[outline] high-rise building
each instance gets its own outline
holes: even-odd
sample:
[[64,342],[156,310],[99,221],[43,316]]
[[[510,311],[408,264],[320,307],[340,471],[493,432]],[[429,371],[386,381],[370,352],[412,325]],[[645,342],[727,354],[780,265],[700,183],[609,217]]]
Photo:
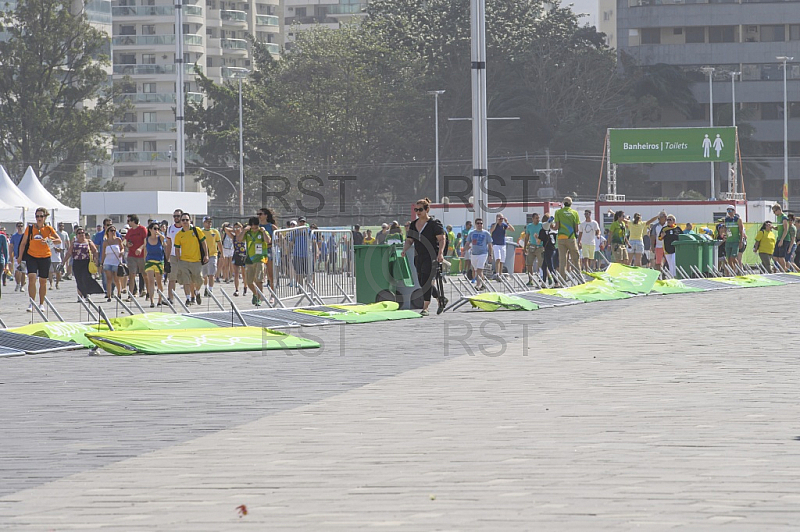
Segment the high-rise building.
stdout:
[[[178,190],[176,171],[176,101],[175,16],[174,2],[170,0],[138,0],[114,0],[112,9],[113,23],[112,53],[114,83],[124,85],[120,100],[132,102],[132,109],[113,127],[117,139],[113,155],[115,178],[124,183],[126,190]],[[184,44],[184,90],[186,102],[206,103],[195,79],[195,66],[216,83],[244,76],[253,65],[248,34],[269,45],[271,52],[277,55],[280,50],[281,27],[279,13],[280,0],[217,1],[184,0],[182,36]],[[191,169],[187,167],[186,191],[198,190]]]
[[[710,103],[708,78],[701,67],[713,67],[713,104],[716,116],[720,106],[727,106],[727,122],[714,125],[731,125],[732,77],[735,81],[737,122],[745,121],[755,128],[754,138],[762,155],[757,161],[746,151],[741,154],[745,161],[769,163],[763,169],[765,178],[756,180],[744,173],[748,197],[780,197],[783,183],[784,113],[789,112],[788,134],[790,197],[796,198],[800,192],[800,50],[800,2],[771,0],[618,0],[611,6],[600,0],[600,30],[612,36],[619,54],[628,54],[641,65],[667,64],[679,66],[691,76],[693,93],[699,105],[688,119],[678,114],[662,117],[661,126],[705,126],[709,124]],[[661,182],[663,195],[672,196],[688,188],[709,194],[710,172],[704,165],[662,164],[646,168],[651,180]],[[784,107],[783,70],[780,56],[794,57],[788,64],[788,112]],[[715,179],[717,191],[726,190],[727,174],[720,168]],[[605,13],[613,14],[614,25],[604,18]]]
[[332,29],[339,29],[343,23],[365,16],[368,0],[284,0],[284,7],[285,43],[286,49],[291,49],[296,33],[318,25]]

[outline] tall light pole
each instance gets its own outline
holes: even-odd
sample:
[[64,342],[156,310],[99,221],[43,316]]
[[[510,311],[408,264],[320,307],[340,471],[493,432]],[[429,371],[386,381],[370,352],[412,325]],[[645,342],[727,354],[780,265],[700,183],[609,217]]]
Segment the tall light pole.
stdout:
[[171,145],[169,146],[168,155],[170,164],[169,168],[169,172],[170,190],[171,191],[173,190],[172,175],[173,150],[173,146]]
[[784,141],[784,182],[782,194],[782,202],[784,211],[788,210],[788,129],[788,116],[789,114],[787,92],[787,79],[788,75],[787,68],[787,63],[793,61],[794,57],[778,56],[776,59],[783,62],[784,77],[783,84],[783,109],[784,119],[783,123]]
[[438,116],[438,100],[439,96],[445,93],[445,90],[431,90],[426,93],[434,95],[435,99],[435,201],[437,203],[441,201],[440,192],[439,167],[439,139]]
[[735,80],[736,76],[741,75],[741,72],[735,71],[730,72],[731,77],[732,101],[732,124],[735,128],[736,124],[736,107],[735,86]]
[[[222,174],[204,167],[196,167],[199,168],[199,169],[218,176],[224,179],[227,183],[231,185],[235,192],[237,188],[232,181]],[[240,202],[242,201],[242,197],[240,195]],[[241,189],[240,192],[241,194]]]
[[185,138],[184,134],[185,128],[184,82],[185,66],[183,60],[184,41],[183,36],[183,15],[182,8],[183,0],[176,0],[175,5],[175,36],[176,50],[175,54],[176,76],[176,121],[177,137],[176,141],[178,190],[181,192],[185,192]]
[[238,95],[239,99],[239,212],[240,216],[244,216],[244,177],[243,154],[243,115],[242,92],[242,81],[243,75],[249,74],[250,70],[244,70],[239,74],[238,79],[239,91]]
[[471,90],[472,100],[473,202],[473,209],[475,218],[484,218],[484,211],[488,206],[484,198],[484,191],[486,187],[488,172],[486,73],[485,12],[485,0],[471,0],[470,4],[471,22]]
[[[710,67],[702,67],[701,70],[708,75],[709,83],[709,109],[710,127],[714,127],[713,108],[713,74],[716,68]],[[714,164],[712,160],[710,164],[710,180],[711,184],[710,195],[710,199],[715,199],[715,183]]]

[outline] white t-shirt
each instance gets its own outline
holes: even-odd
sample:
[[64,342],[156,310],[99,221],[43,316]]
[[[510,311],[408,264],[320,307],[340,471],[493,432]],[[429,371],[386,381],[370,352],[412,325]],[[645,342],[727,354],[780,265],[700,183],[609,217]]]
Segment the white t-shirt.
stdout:
[[171,252],[171,256],[175,256],[177,254],[175,253],[176,249],[174,243],[175,236],[182,230],[182,225],[177,227],[173,224],[168,227],[167,232],[167,237],[171,240],[172,244]]
[[658,235],[659,237],[661,230],[666,226],[659,223],[654,224],[655,233],[656,249],[659,249],[664,247],[664,245],[663,240],[658,240]]
[[606,241],[605,237],[601,235],[597,235],[594,241],[596,247],[596,251],[600,251],[603,245]]
[[588,222],[585,221],[579,224],[579,232],[581,232],[581,244],[590,245],[594,245],[596,235],[599,230],[599,224],[593,220]]

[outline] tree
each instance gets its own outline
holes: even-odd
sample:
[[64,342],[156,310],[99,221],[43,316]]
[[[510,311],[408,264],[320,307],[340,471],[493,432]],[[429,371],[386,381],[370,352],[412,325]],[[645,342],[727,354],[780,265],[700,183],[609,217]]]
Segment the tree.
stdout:
[[109,36],[90,25],[84,12],[73,10],[71,0],[19,0],[12,11],[0,11],[0,30],[6,32],[8,38],[0,42],[0,163],[11,169],[33,166],[42,179],[47,178],[55,190],[83,188],[85,164],[95,164],[108,158],[109,132],[115,117],[120,116],[124,109],[114,105],[115,89],[108,84]]

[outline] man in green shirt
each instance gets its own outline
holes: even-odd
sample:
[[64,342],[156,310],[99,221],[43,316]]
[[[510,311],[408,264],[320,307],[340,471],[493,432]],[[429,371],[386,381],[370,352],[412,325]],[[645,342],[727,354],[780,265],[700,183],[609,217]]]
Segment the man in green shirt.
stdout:
[[789,246],[789,221],[787,216],[783,213],[782,208],[779,204],[775,204],[772,209],[777,221],[774,226],[777,230],[776,243],[773,255],[782,270],[786,270],[786,256]]
[[554,218],[554,222],[558,231],[557,245],[559,260],[559,274],[566,279],[566,268],[570,260],[569,268],[579,273],[580,269],[579,254],[577,241],[578,227],[580,223],[578,212],[571,208],[572,202],[572,197],[565,197],[563,201],[563,207],[555,212]]

